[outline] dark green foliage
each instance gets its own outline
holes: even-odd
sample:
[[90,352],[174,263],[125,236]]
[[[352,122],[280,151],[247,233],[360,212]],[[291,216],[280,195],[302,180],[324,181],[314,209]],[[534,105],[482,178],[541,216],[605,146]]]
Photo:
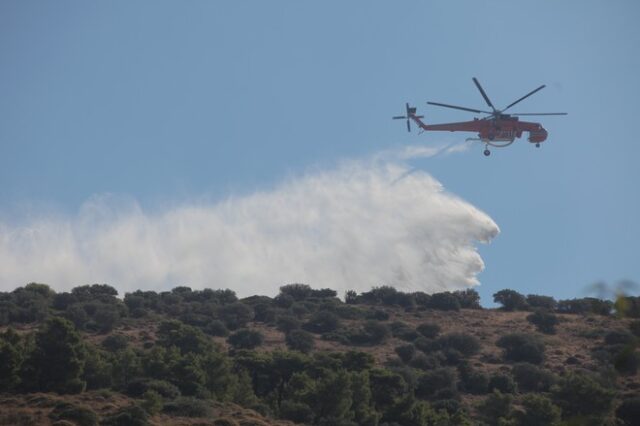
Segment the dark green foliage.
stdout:
[[551,311],[555,310],[557,306],[557,301],[552,297],[548,296],[536,295],[531,294],[526,296],[526,303],[532,308],[536,308],[543,309]]
[[86,351],[80,336],[71,322],[63,318],[53,317],[47,321],[35,335],[35,347],[23,364],[23,385],[25,389],[33,391],[51,391],[61,393],[77,393],[84,390],[86,383],[80,379],[83,371],[86,355]]
[[357,298],[358,298],[357,292],[353,290],[347,290],[345,293],[345,303],[348,304],[357,304],[358,302]]
[[112,334],[105,338],[102,342],[102,347],[109,351],[114,352],[127,348],[129,344],[129,339],[125,335],[119,334]]
[[209,341],[202,331],[192,326],[187,325],[177,320],[164,321],[159,324],[157,333],[159,345],[167,348],[174,346],[179,349],[182,354],[191,353],[202,353],[209,349],[211,345]]
[[640,354],[636,349],[636,345],[631,344],[623,346],[620,351],[616,354],[613,360],[614,366],[616,370],[621,374],[628,375],[634,375],[637,373],[640,366]]
[[440,336],[436,341],[439,347],[443,349],[453,349],[460,352],[463,356],[467,357],[472,356],[478,353],[481,347],[478,339],[471,335],[463,333],[450,333]]
[[413,341],[421,335],[417,331],[407,324],[399,321],[395,321],[389,325],[391,332],[393,337],[399,338],[399,339],[407,341]]
[[275,309],[269,304],[260,303],[254,306],[254,321],[259,322],[271,324],[275,321],[277,315]]
[[466,289],[468,290],[456,291],[453,294],[458,300],[461,308],[466,309],[482,309],[480,305],[480,297],[477,291],[472,289]]
[[504,422],[511,417],[513,409],[512,408],[513,396],[506,394],[502,394],[498,391],[494,391],[478,406],[478,410],[484,420],[488,425],[497,426],[509,423]]
[[430,339],[433,339],[437,337],[441,331],[440,326],[434,323],[422,323],[416,327],[416,331],[417,331],[423,336]]
[[411,367],[421,370],[432,370],[436,368],[440,367],[440,360],[436,356],[432,355],[427,355],[423,353],[419,353],[414,355],[410,362]]
[[636,337],[640,337],[640,320],[636,320],[629,323],[629,329]]
[[549,371],[535,365],[528,363],[517,363],[512,368],[512,375],[517,384],[520,391],[529,392],[547,392],[555,382],[556,380],[555,376]]
[[212,320],[205,326],[204,331],[208,335],[220,337],[225,337],[229,335],[229,331],[226,326],[222,321],[218,320]]
[[276,328],[284,333],[288,333],[292,331],[301,327],[301,322],[296,318],[292,316],[288,315],[284,315],[278,317],[276,321]]
[[432,294],[429,302],[427,307],[438,310],[451,311],[458,311],[461,307],[460,301],[454,293],[448,292],[438,293]]
[[303,330],[298,329],[294,329],[287,333],[285,340],[288,348],[292,350],[296,350],[305,353],[307,353],[314,349],[315,344],[315,340],[313,334]]
[[338,316],[334,313],[326,310],[322,310],[315,313],[310,318],[302,327],[306,330],[315,333],[326,333],[334,331],[340,326],[340,321]]
[[534,364],[540,364],[544,359],[544,353],[545,347],[543,342],[536,336],[523,333],[516,333],[503,336],[497,341],[496,345],[504,349],[504,356],[506,361],[521,362],[526,362]]
[[145,426],[149,424],[147,412],[143,408],[133,405],[119,409],[116,413],[103,419],[100,424],[107,426]]
[[503,310],[507,311],[526,310],[528,306],[525,296],[513,290],[509,289],[505,289],[498,292],[493,295],[494,302],[501,304]]
[[476,370],[467,362],[463,362],[458,366],[458,370],[460,381],[457,388],[462,392],[480,395],[488,393],[489,381],[489,377],[486,373]]
[[280,287],[280,295],[286,295],[290,296],[296,301],[301,301],[306,299],[311,296],[312,292],[311,287],[305,284],[291,284]]
[[615,396],[615,392],[599,383],[593,376],[585,373],[574,373],[572,372],[560,380],[557,387],[553,388],[553,397],[554,401],[562,410],[562,415],[563,419],[581,418],[587,418],[602,419],[608,414],[612,407],[613,401]]
[[377,345],[383,343],[391,334],[387,326],[380,322],[373,320],[367,320],[359,330],[351,331],[349,334],[349,341],[355,345]]
[[556,330],[554,329],[559,322],[558,317],[554,314],[548,311],[539,309],[533,313],[527,316],[527,320],[534,325],[535,325],[537,330],[543,333],[548,334],[555,334]]
[[160,395],[161,397],[169,399],[174,399],[181,395],[180,390],[174,385],[168,382],[161,380],[152,380],[140,378],[139,379],[135,379],[129,382],[124,392],[129,396],[138,398],[142,396],[147,392],[151,391]]
[[640,296],[621,296],[616,300],[615,307],[618,315],[623,316],[629,318],[640,318]]
[[242,329],[232,334],[228,337],[227,342],[235,349],[253,349],[261,345],[263,341],[263,335],[258,331],[247,329]]
[[616,410],[616,416],[623,426],[636,426],[640,417],[640,397],[637,396],[623,400],[619,407]]
[[626,345],[634,343],[636,339],[634,335],[628,331],[624,329],[618,329],[610,331],[606,334],[604,340],[606,345]]
[[395,348],[395,352],[404,363],[409,363],[414,356],[416,351],[416,347],[412,344],[406,344],[404,345],[398,346]]
[[369,311],[367,311],[366,318],[368,319],[382,321],[386,321],[389,319],[389,315],[386,311],[379,309],[373,309]]
[[211,410],[208,404],[204,401],[199,399],[188,397],[181,397],[164,404],[163,413],[164,413],[176,416],[191,417],[207,417],[211,414]]
[[517,386],[515,382],[511,376],[506,374],[498,373],[490,377],[488,385],[488,391],[491,392],[495,390],[499,391],[504,394],[512,394],[517,392]]
[[68,420],[79,426],[94,426],[98,424],[98,415],[88,407],[59,401],[49,415],[49,418],[54,421],[61,420]]
[[595,314],[609,316],[613,308],[613,302],[590,297],[586,298],[566,300],[559,300],[557,307],[557,312],[561,313],[584,314]]
[[235,302],[222,306],[218,311],[219,319],[223,321],[229,330],[235,330],[239,328],[245,327],[248,322],[253,319],[253,309],[245,304],[239,302]]
[[113,365],[109,354],[92,345],[86,345],[86,356],[84,368],[82,376],[82,380],[86,382],[86,388],[89,390],[112,387],[113,381]]
[[526,394],[522,400],[522,405],[524,409],[524,413],[519,413],[518,418],[518,426],[558,426],[561,419],[561,409],[552,403],[550,399],[542,395],[534,394]]
[[281,403],[280,408],[280,417],[287,420],[290,420],[297,423],[309,424],[313,423],[314,416],[314,412],[312,408],[307,404],[302,402],[297,402],[290,400],[286,400]]
[[0,392],[7,392],[12,390],[17,386],[20,381],[19,371],[22,363],[22,356],[21,348],[11,343],[10,339],[4,339],[0,338]]
[[418,380],[415,391],[416,396],[420,398],[431,399],[447,399],[455,396],[457,392],[456,389],[457,375],[454,369],[450,368],[440,368],[425,372]]

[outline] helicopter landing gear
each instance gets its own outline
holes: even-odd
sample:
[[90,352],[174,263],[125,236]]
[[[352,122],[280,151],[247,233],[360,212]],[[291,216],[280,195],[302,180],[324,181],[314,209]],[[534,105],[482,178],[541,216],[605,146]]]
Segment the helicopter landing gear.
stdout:
[[540,143],[537,143],[535,144],[536,148],[540,148]]
[[491,154],[489,150],[490,149],[485,148],[484,152],[482,153],[486,156],[489,156]]

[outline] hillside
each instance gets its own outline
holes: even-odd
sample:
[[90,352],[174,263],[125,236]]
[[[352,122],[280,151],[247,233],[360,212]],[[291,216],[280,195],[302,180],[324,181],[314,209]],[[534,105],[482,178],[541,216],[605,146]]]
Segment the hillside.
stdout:
[[476,291],[432,294],[399,292],[390,287],[381,287],[362,294],[347,292],[345,304],[331,289],[314,290],[302,284],[285,285],[277,297],[255,296],[239,300],[230,290],[193,290],[181,286],[169,292],[135,292],[118,299],[116,290],[106,285],[81,286],[67,293],[56,293],[43,284],[30,284],[0,296],[0,424],[215,425],[457,425],[636,424],[640,407],[640,353],[638,349],[640,298],[626,297],[614,303],[591,298],[556,301],[546,296],[525,296],[507,289],[495,295],[502,309],[482,309]]

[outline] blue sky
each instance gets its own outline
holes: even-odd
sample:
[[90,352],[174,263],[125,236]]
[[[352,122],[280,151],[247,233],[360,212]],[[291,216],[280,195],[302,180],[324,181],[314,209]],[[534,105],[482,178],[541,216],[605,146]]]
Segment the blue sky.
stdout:
[[[230,196],[264,191],[310,170],[329,168],[346,159],[359,159],[402,146],[458,143],[466,134],[409,134],[389,117],[402,113],[405,100],[415,104],[431,123],[471,119],[474,115],[425,105],[428,100],[480,108],[485,105],[470,79],[477,76],[496,105],[504,106],[543,83],[548,87],[514,108],[521,112],[567,111],[568,117],[540,117],[550,137],[539,151],[523,140],[484,159],[480,145],[461,153],[411,160],[410,166],[434,176],[446,189],[489,215],[502,231],[490,244],[479,246],[486,269],[479,276],[484,303],[502,287],[563,298],[581,296],[587,286],[596,281],[639,280],[640,203],[637,130],[640,88],[640,3],[633,1],[589,1],[313,2],[285,1],[205,2],[131,1],[94,2],[68,1],[46,2],[5,0],[0,7],[0,216],[8,231],[35,216],[74,216],[91,197],[105,193],[133,199],[147,212],[195,199],[220,200]],[[24,283],[2,283],[10,288]]]

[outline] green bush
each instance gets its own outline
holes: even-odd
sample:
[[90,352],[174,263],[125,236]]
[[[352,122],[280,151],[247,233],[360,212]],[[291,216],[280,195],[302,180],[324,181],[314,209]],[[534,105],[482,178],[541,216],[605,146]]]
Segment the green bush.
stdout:
[[443,292],[441,293],[435,293],[431,295],[428,305],[428,307],[434,309],[438,310],[451,311],[458,311],[461,307],[460,302],[456,295],[450,292]]
[[280,287],[280,294],[285,295],[291,296],[295,301],[301,301],[307,299],[312,293],[311,287],[305,284],[291,284]]
[[556,377],[549,371],[535,365],[528,363],[517,363],[512,368],[512,374],[514,379],[517,384],[520,391],[529,392],[548,392],[551,387],[556,381]]
[[491,392],[497,390],[504,394],[513,394],[517,392],[517,386],[513,378],[510,375],[498,373],[490,377],[488,387],[488,391]]
[[508,394],[502,394],[498,391],[495,391],[481,402],[478,407],[478,412],[488,425],[495,426],[508,425],[508,422],[512,415],[513,408],[512,407],[513,397]]
[[102,342],[102,347],[111,352],[116,352],[127,348],[129,344],[129,339],[125,335],[119,334],[112,334],[105,338]]
[[406,345],[401,345],[396,347],[395,350],[396,353],[399,357],[404,363],[409,363],[414,356],[416,351],[415,345],[411,344],[404,344]]
[[315,333],[326,333],[334,331],[340,326],[340,321],[338,317],[335,313],[329,311],[324,310],[314,313],[310,319],[302,326],[306,330]]
[[190,397],[181,397],[164,404],[163,413],[175,416],[190,417],[209,417],[211,414],[211,409],[206,401],[201,400]]
[[49,418],[54,421],[65,420],[71,421],[80,426],[94,426],[98,424],[98,416],[92,409],[88,407],[65,402],[59,402],[49,414]]
[[471,335],[464,333],[449,333],[444,335],[443,335],[436,340],[437,344],[443,349],[453,349],[459,351],[463,356],[467,357],[472,356],[478,353],[481,347],[478,339]]
[[605,335],[604,340],[605,344],[610,345],[626,345],[634,343],[636,340],[635,336],[629,331],[624,329],[617,329],[609,332]]
[[308,353],[312,351],[315,345],[315,341],[314,336],[310,333],[306,331],[298,329],[295,329],[286,334],[285,339],[287,346],[290,350],[296,350],[304,353]]
[[520,362],[528,362],[534,364],[538,364],[543,363],[545,347],[543,342],[536,336],[523,333],[515,333],[503,336],[497,341],[496,345],[504,349],[504,356],[507,361]]
[[235,349],[253,349],[259,346],[263,343],[263,338],[262,334],[258,331],[247,329],[242,329],[232,334],[227,338],[227,342]]
[[434,370],[425,372],[418,380],[415,391],[416,396],[420,398],[431,399],[447,399],[455,396],[456,392],[456,388],[457,376],[455,370],[451,368],[439,368]]
[[640,337],[640,320],[635,320],[629,323],[629,329],[636,337]]
[[440,326],[434,323],[422,323],[416,327],[416,331],[426,338],[433,339],[437,337],[441,331]]
[[229,331],[226,326],[222,321],[218,320],[212,320],[205,326],[204,331],[205,333],[212,336],[222,337],[226,337],[229,335]]
[[561,412],[560,408],[553,404],[550,399],[542,395],[534,394],[528,394],[523,397],[521,402],[525,411],[520,413],[518,417],[518,426],[557,426],[560,424],[561,416]]
[[537,330],[543,333],[548,334],[555,334],[556,330],[554,329],[559,322],[558,317],[554,314],[550,312],[543,310],[536,310],[535,312],[527,316],[527,321],[535,325]]
[[284,333],[288,333],[292,331],[301,327],[301,322],[296,318],[292,316],[288,315],[277,316],[276,324],[276,328],[280,331]]
[[390,336],[390,332],[387,326],[384,324],[374,320],[368,320],[362,325],[361,329],[350,333],[350,343],[357,345],[377,345],[382,343]]
[[558,384],[553,390],[553,397],[554,401],[562,410],[562,419],[583,418],[602,419],[607,416],[612,406],[615,396],[615,392],[601,384],[591,375],[584,373],[571,372],[560,380]]
[[534,295],[531,294],[526,296],[526,302],[530,307],[543,309],[551,311],[555,310],[557,306],[557,301],[552,297],[548,296]]
[[433,355],[429,355],[422,353],[418,353],[413,356],[409,363],[411,367],[421,370],[425,371],[429,370],[433,370],[440,367],[440,362],[438,358]]
[[105,418],[101,423],[101,425],[110,426],[145,426],[149,424],[147,412],[143,408],[133,405],[119,409],[116,413]]

